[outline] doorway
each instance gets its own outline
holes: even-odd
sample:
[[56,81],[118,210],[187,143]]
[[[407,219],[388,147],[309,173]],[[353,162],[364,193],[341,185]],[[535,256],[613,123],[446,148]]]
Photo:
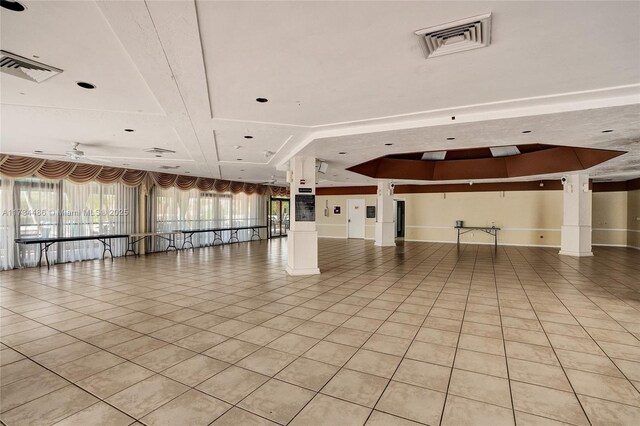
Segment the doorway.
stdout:
[[270,237],[275,238],[287,236],[287,231],[289,230],[290,222],[290,200],[286,198],[270,198],[269,221]]
[[396,207],[395,213],[396,233],[396,238],[403,238],[404,240],[405,234],[405,200],[394,200]]
[[348,238],[361,239],[365,239],[365,199],[348,199],[347,204]]

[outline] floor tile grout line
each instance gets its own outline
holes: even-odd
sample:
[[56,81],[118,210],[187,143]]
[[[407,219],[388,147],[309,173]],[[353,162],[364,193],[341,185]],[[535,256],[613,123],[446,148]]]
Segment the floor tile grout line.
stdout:
[[[573,394],[589,424],[592,425],[591,419],[589,417],[582,403],[578,397],[574,387],[570,380],[562,363],[558,357],[556,351],[548,337],[546,330],[540,321],[538,314],[533,305],[527,292],[526,288],[523,288],[524,293],[530,305],[543,332],[556,359],[571,389]],[[518,249],[515,251],[530,265],[526,257],[522,255]],[[506,250],[506,252],[507,258],[512,265],[513,265],[511,258]],[[548,284],[541,278],[542,283],[543,281],[548,288]],[[517,270],[514,268],[515,271],[517,276]],[[518,280],[521,281],[519,277],[518,276]]]
[[[582,329],[589,337],[597,347],[601,350],[605,357],[609,359],[609,360],[626,380],[637,390],[638,389],[634,384],[620,368],[601,346],[599,342],[591,336],[591,333],[586,329],[582,325],[575,317],[572,311],[568,309],[564,302],[556,295],[554,290],[549,287],[550,290],[556,297],[563,306],[569,313],[573,319],[577,322]],[[548,333],[542,324],[541,325],[546,335],[547,334],[555,334],[553,333]],[[568,368],[569,370],[585,371],[583,370]],[[615,377],[613,376],[609,376],[604,374],[600,374],[607,377]],[[574,352],[581,352],[579,351],[571,351]],[[583,294],[584,297],[588,297]],[[618,402],[616,401],[610,401],[613,402]],[[551,341],[549,340],[549,341],[551,345]],[[597,372],[593,374],[598,374]],[[542,281],[547,283],[544,280]],[[559,357],[558,360],[560,363]],[[555,355],[555,347],[554,350]]]

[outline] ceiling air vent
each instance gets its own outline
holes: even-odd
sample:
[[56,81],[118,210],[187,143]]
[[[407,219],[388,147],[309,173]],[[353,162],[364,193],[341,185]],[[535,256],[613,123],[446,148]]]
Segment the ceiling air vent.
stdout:
[[419,37],[420,43],[427,58],[435,57],[485,47],[490,44],[491,26],[491,13],[483,15],[465,19],[416,31],[415,34]]
[[158,167],[160,168],[158,169],[169,170],[177,169],[181,166],[175,166],[163,165]]
[[63,70],[8,52],[0,49],[0,70],[4,73],[10,74],[15,76],[21,78],[36,82],[41,83],[63,72]]
[[145,149],[144,152],[152,153],[157,154],[165,154],[172,153],[170,154],[176,153],[176,151],[162,148],[154,147],[153,148]]

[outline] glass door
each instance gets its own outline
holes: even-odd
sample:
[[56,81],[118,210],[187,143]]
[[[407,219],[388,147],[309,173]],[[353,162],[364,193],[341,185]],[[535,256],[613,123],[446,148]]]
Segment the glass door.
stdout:
[[270,214],[269,218],[270,222],[270,233],[271,237],[279,237],[286,236],[289,228],[290,220],[290,203],[289,199],[279,198],[271,198],[270,203]]

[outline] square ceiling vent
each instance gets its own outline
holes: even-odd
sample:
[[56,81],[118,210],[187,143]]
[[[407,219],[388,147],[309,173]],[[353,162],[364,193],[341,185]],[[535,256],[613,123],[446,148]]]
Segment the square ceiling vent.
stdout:
[[419,39],[420,44],[427,58],[436,57],[484,47],[490,45],[491,27],[491,13],[479,16],[465,19],[420,30],[415,32]]
[[0,49],[0,71],[21,78],[29,80],[34,82],[41,83],[63,72],[63,70],[53,67]]

